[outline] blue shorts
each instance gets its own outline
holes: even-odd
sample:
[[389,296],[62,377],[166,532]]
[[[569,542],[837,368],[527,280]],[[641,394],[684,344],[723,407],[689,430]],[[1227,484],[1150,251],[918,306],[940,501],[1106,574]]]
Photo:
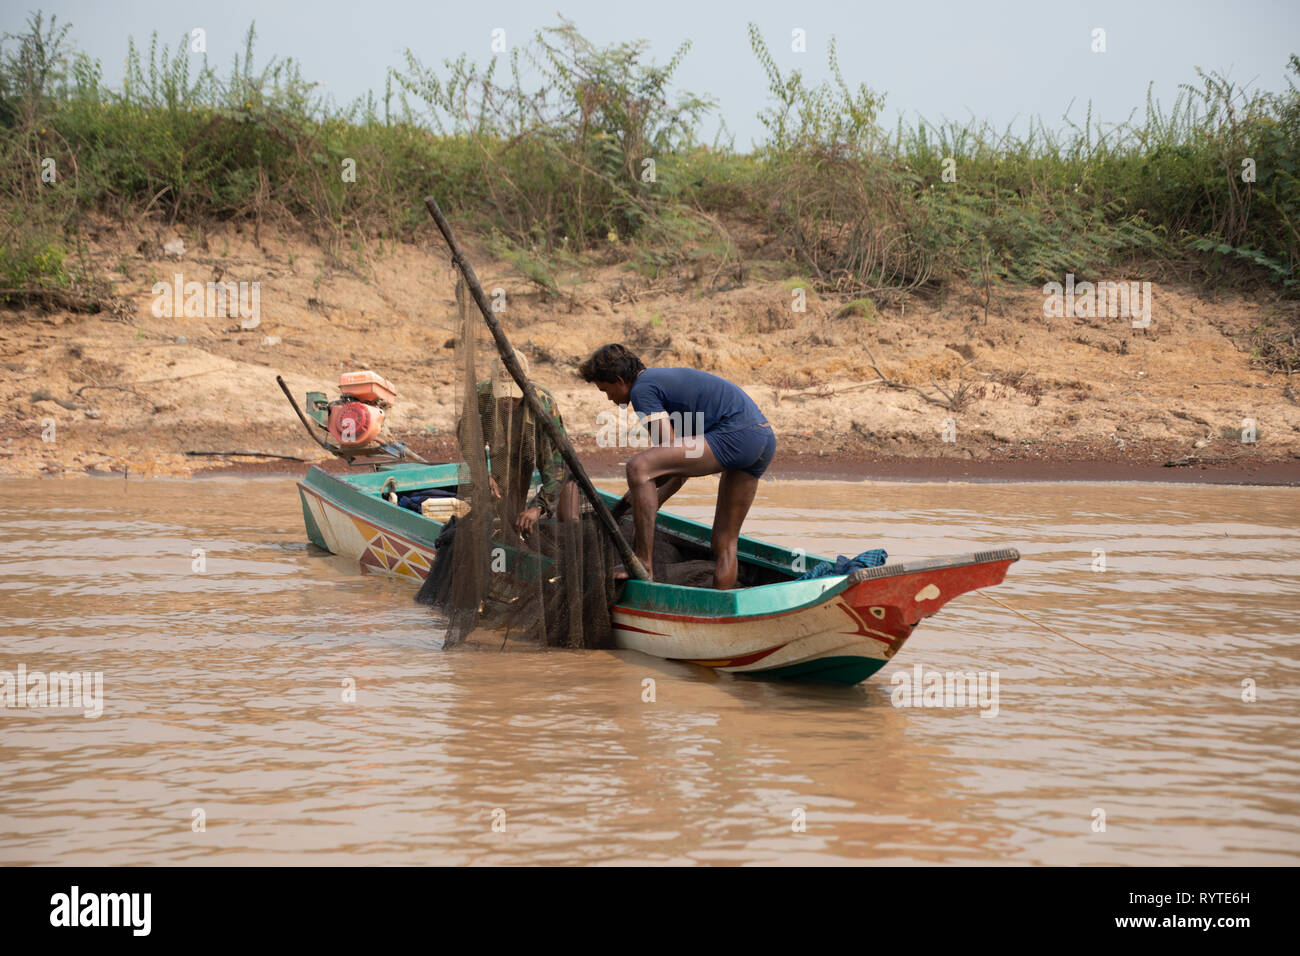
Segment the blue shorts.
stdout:
[[706,432],[704,436],[710,448],[724,469],[744,471],[760,479],[773,459],[776,447],[775,433],[769,423],[760,423],[735,430],[720,432]]

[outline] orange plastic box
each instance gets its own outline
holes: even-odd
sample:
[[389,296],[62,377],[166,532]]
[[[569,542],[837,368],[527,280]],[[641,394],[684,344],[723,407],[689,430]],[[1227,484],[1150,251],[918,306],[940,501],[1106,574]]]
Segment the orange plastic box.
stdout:
[[391,405],[395,400],[395,388],[389,381],[373,371],[364,370],[341,373],[339,386],[342,393],[366,402],[374,402]]

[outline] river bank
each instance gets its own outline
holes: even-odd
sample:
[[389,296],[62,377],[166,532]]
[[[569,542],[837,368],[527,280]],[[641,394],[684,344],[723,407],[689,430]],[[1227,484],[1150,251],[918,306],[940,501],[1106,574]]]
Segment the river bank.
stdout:
[[[545,294],[482,248],[469,248],[485,288],[506,304],[501,318],[514,344],[530,359],[533,378],[556,394],[571,438],[596,474],[616,474],[629,449],[597,447],[597,433],[609,403],[576,375],[576,365],[600,343],[623,340],[653,365],[689,365],[722,375],[744,386],[774,424],[781,444],[773,476],[945,480],[1157,480],[1300,484],[1300,407],[1287,377],[1261,368],[1254,343],[1260,329],[1276,322],[1282,306],[1265,297],[1221,296],[1153,283],[1150,327],[1134,329],[1128,319],[1051,316],[1040,289],[959,290],[880,303],[818,295],[811,281],[781,273],[755,237],[746,277],[726,282],[705,275],[656,281],[613,263],[559,276],[560,295]],[[436,461],[456,457],[449,438],[456,419],[454,276],[441,247],[397,243],[344,263],[301,236],[264,229],[258,237],[235,225],[204,233],[109,229],[88,229],[89,254],[111,286],[115,309],[93,315],[34,308],[0,312],[0,477],[126,472],[140,476],[293,470],[299,463],[189,456],[185,453],[243,451],[319,460],[324,455],[305,435],[274,381],[280,372],[299,398],[309,389],[334,393],[339,370],[371,368],[396,382],[399,399],[389,418],[390,433]],[[258,283],[261,310],[256,328],[242,328],[239,316],[158,316],[158,283],[171,289],[177,281]]]

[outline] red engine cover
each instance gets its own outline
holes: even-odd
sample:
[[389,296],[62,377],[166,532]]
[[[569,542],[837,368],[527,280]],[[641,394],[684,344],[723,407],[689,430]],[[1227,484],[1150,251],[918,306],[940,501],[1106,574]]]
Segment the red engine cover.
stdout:
[[331,405],[330,409],[329,422],[329,431],[341,446],[350,448],[368,444],[377,436],[384,421],[384,412],[379,407],[358,402]]

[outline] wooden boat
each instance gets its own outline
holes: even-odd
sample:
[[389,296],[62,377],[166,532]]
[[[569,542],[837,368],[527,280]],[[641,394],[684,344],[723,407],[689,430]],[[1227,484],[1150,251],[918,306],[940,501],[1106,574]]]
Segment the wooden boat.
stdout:
[[[616,645],[668,660],[689,662],[724,672],[856,684],[872,675],[897,653],[918,623],[958,595],[1002,582],[1009,565],[1020,558],[1016,549],[1005,549],[863,569],[844,575],[797,581],[799,570],[825,560],[742,535],[738,558],[758,585],[725,591],[628,580],[611,612]],[[314,467],[299,485],[307,534],[314,544],[335,554],[353,558],[368,571],[405,579],[418,586],[436,559],[434,544],[442,524],[387,500],[386,494],[457,486],[458,465],[395,464],[374,471],[338,477]],[[657,526],[677,543],[708,551],[710,532],[708,525],[662,511]],[[611,506],[618,497],[602,492]]]

